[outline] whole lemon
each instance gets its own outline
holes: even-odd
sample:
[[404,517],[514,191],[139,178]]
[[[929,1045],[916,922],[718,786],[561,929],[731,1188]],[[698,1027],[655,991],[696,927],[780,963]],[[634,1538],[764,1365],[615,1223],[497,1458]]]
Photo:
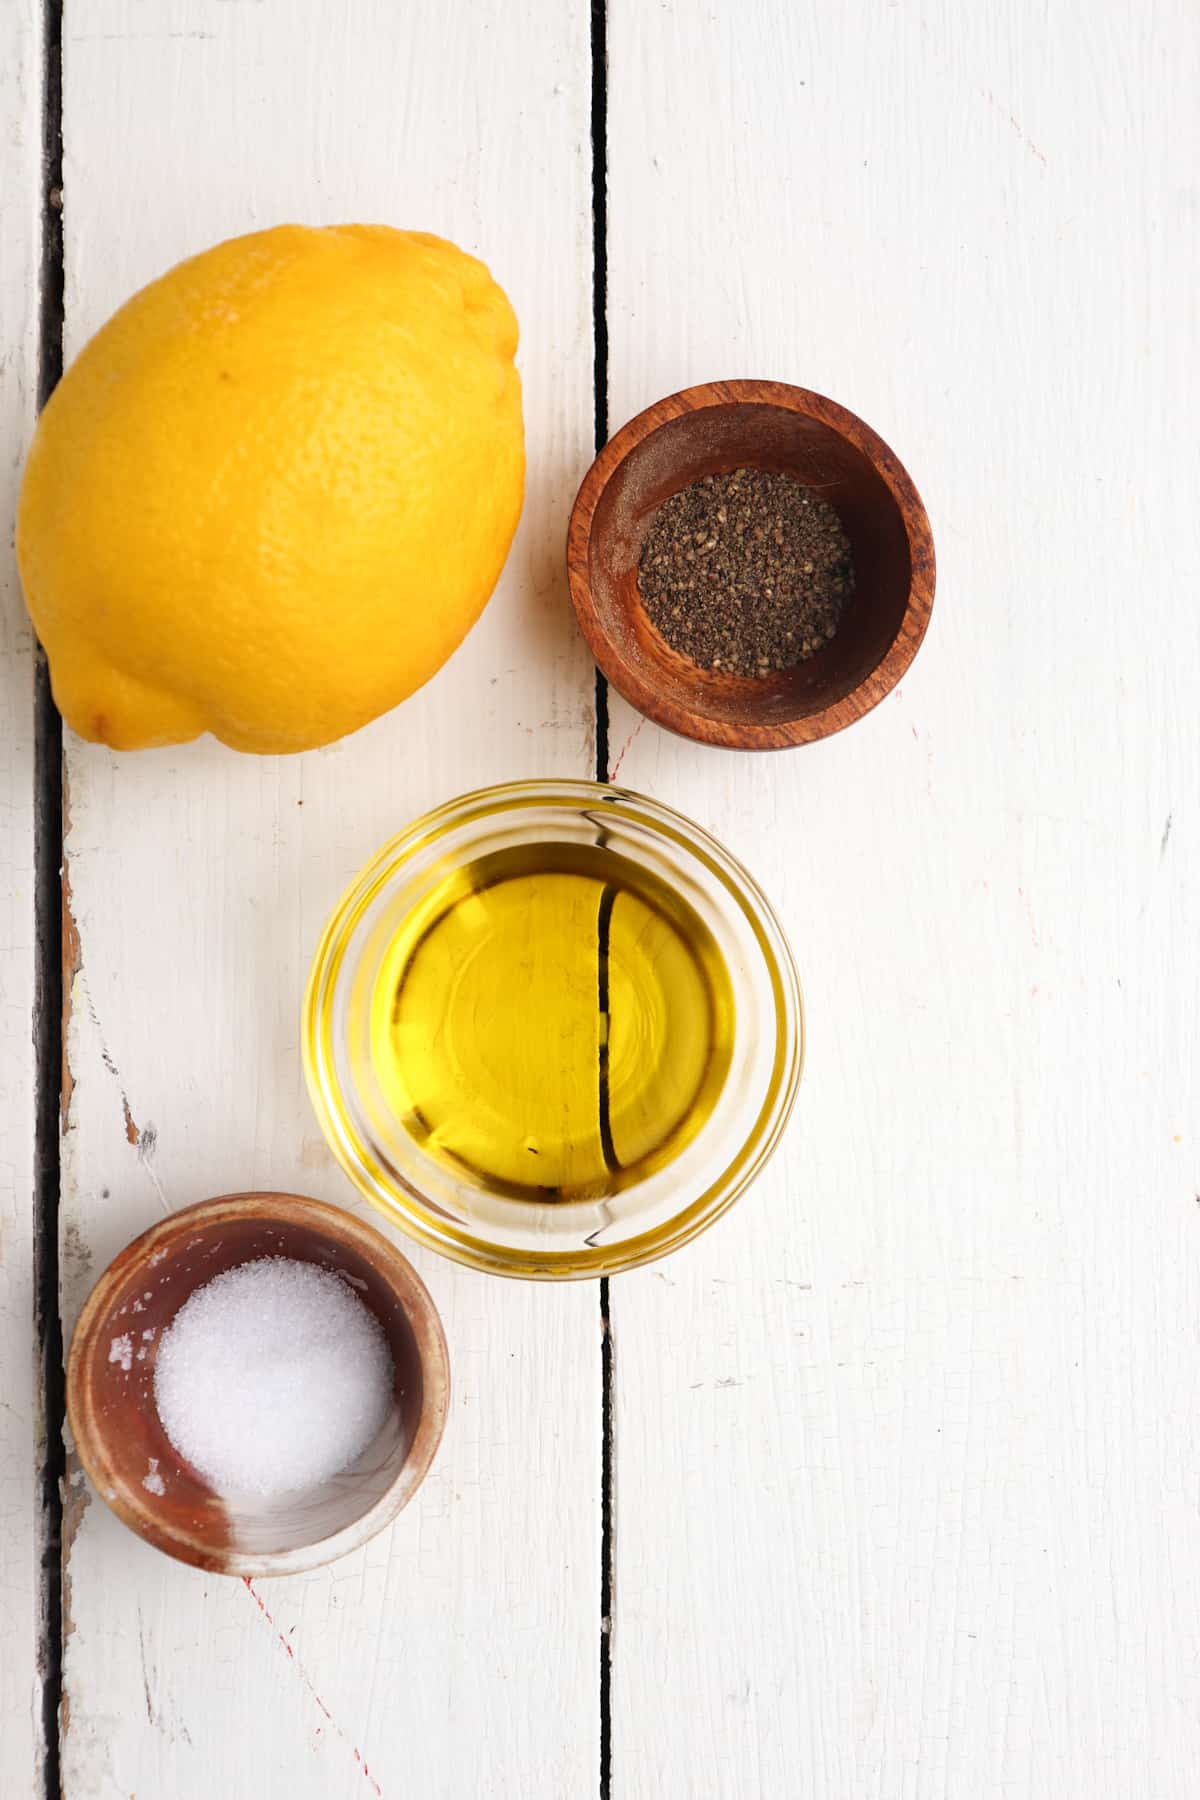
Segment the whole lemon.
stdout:
[[26,600],[49,659],[54,695],[65,718],[82,736],[124,749],[186,741],[207,730],[238,750],[285,753],[324,744],[359,727],[404,699],[439,668],[478,617],[501,571],[521,510],[524,456],[515,314],[483,264],[438,237],[377,226],[282,227],[225,242],[180,265],[135,295],[90,341],[52,395],[34,437],[18,506],[17,553]]

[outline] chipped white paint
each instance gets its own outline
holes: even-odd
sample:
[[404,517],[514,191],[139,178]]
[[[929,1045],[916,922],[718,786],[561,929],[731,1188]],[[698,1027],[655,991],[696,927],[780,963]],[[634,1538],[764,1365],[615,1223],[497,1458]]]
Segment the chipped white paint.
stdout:
[[20,472],[36,409],[39,215],[41,160],[41,48],[39,7],[0,11],[0,383],[0,515],[5,522],[0,549],[0,995],[0,1112],[4,1145],[0,1153],[0,1795],[24,1800],[40,1778],[40,1692],[37,1672],[39,1509],[37,1485],[44,1443],[34,1345],[33,1213],[34,1171],[33,1019],[34,1007],[33,641],[16,578],[10,530]]
[[[278,221],[381,220],[440,231],[487,258],[521,318],[530,474],[525,518],[497,599],[449,668],[405,708],[329,751],[291,759],[240,758],[211,744],[123,758],[71,741],[68,858],[82,961],[73,985],[69,1053],[75,1082],[64,1146],[64,1309],[69,1325],[94,1271],[167,1207],[230,1189],[277,1186],[352,1201],[324,1148],[303,1090],[298,1048],[300,990],[322,920],[346,882],[386,836],[429,805],[502,776],[586,773],[592,753],[592,670],[569,624],[562,556],[562,525],[592,434],[587,10],[540,3],[357,5],[94,0],[67,10],[64,59],[68,354],[138,285],[211,240]],[[126,1533],[94,1498],[71,1522],[65,1773],[68,1800],[129,1793],[180,1800],[271,1793],[367,1800],[372,1796],[590,1793],[597,1773],[599,1357],[595,1288],[536,1288],[492,1281],[413,1251],[446,1323],[456,1395],[435,1472],[392,1531],[327,1571],[248,1588],[179,1569]]]
[[930,636],[901,692],[844,736],[774,758],[745,759],[673,741],[614,706],[612,745],[624,781],[693,813],[741,854],[779,904],[794,942],[809,1009],[809,1063],[795,1122],[770,1176],[712,1233],[674,1261],[613,1285],[618,1389],[614,1795],[774,1796],[1190,1800],[1200,1789],[1200,1061],[1200,830],[1198,538],[1195,97],[1200,88],[1200,18],[1191,2],[953,5],[611,2],[609,351],[612,426],[664,392],[715,376],[780,376],[829,392],[871,420],[910,465],[933,519],[941,576]]

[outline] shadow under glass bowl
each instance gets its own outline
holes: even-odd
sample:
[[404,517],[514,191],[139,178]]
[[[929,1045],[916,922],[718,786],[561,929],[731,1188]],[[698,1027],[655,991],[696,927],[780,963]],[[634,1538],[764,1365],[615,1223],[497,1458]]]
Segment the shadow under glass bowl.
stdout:
[[[791,954],[775,914],[754,881],[723,847],[691,821],[644,797],[591,782],[543,781],[511,784],[468,794],[426,815],[382,848],[335,907],[316,951],[304,1004],[302,1034],[306,1075],[315,1110],[333,1152],[353,1183],[389,1220],[432,1249],[483,1271],[532,1278],[596,1277],[643,1264],[689,1241],[732,1204],[769,1158],[786,1123],[798,1085],[803,1055],[803,1003]],[[373,1048],[372,1019],[378,1021],[394,946],[457,871],[528,853],[553,867],[599,850],[619,869],[630,866],[697,926],[728,978],[720,1068],[708,1076],[708,1103],[685,1122],[672,1153],[575,1188],[515,1190],[429,1148],[429,1138],[393,1102]],[[503,1003],[514,1052],[547,1022],[523,996],[520,972],[510,973]],[[583,1027],[593,1018],[583,1001]]]

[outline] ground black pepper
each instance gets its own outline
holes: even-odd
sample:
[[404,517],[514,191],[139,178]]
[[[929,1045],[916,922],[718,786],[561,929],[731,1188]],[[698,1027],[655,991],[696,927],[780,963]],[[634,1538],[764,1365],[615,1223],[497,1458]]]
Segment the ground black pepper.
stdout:
[[795,666],[832,639],[855,584],[850,545],[836,511],[826,500],[788,475],[753,467],[701,478],[663,502],[651,522],[640,556],[638,586],[649,617],[669,644],[702,668],[743,676],[763,676]]

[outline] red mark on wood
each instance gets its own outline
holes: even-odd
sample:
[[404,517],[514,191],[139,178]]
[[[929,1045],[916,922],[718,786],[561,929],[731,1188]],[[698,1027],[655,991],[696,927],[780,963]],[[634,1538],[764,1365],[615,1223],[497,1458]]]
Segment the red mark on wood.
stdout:
[[627,739],[619,753],[610,773],[609,780],[615,782],[624,758],[646,723],[645,718],[641,718]]
[[275,1633],[278,1642],[293,1665],[300,1679],[320,1711],[349,1749],[376,1796],[382,1800],[382,1792],[378,1783],[371,1774],[367,1763],[361,1753],[333,1716],[321,1697],[285,1635],[279,1629],[261,1597],[254,1588],[250,1577],[242,1577],[243,1584],[253,1599],[266,1622]]
[[[1039,160],[1044,167],[1048,166],[1048,158],[1029,136],[1018,118],[1005,101],[998,97],[987,83],[975,81],[972,88],[1009,126],[1021,141],[1029,153]],[[916,24],[924,42],[942,68],[949,71],[951,66],[941,51],[940,46],[930,27],[923,20],[917,19]]]
[[1046,156],[1027,134],[1017,117],[994,93],[989,86],[981,85],[976,89],[988,103],[1001,117],[1005,117],[1008,123],[1030,153],[1040,161],[1043,166],[1048,166]]

